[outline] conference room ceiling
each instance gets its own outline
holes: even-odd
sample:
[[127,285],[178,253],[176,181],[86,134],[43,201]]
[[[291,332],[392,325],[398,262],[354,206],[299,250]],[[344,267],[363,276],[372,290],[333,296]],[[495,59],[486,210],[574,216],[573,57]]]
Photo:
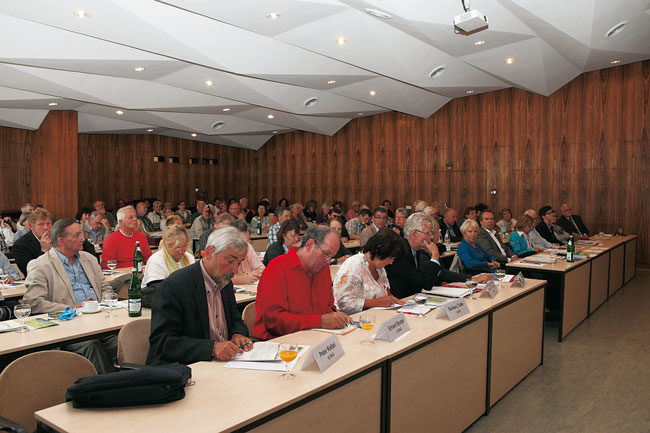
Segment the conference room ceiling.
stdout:
[[[296,130],[332,135],[353,118],[394,110],[426,119],[453,98],[468,97],[493,90],[514,87],[548,96],[581,73],[650,58],[650,0],[473,0],[471,6],[489,17],[489,29],[466,36],[454,33],[453,17],[463,12],[461,0],[250,0],[228,1],[184,0],[56,0],[3,1],[0,11],[0,125],[36,130],[50,110],[78,110],[80,133],[160,134],[257,150],[274,135]],[[627,23],[617,35],[605,36],[619,23]],[[443,74],[431,74],[442,66]]]

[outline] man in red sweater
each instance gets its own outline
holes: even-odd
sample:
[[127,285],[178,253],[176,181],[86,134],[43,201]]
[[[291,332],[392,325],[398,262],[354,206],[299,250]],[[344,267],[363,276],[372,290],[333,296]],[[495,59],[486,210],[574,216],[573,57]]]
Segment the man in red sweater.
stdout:
[[265,340],[306,329],[318,328],[337,329],[342,328],[352,320],[344,313],[335,310],[329,264],[332,257],[336,255],[340,242],[337,234],[330,227],[316,226],[308,229],[299,248],[293,248],[287,253],[271,261],[263,273],[259,283],[256,301],[257,314],[253,328],[253,336],[258,339]]
[[101,265],[103,269],[107,269],[107,261],[112,260],[117,260],[117,268],[132,268],[136,241],[139,241],[145,265],[152,253],[148,244],[146,236],[136,230],[138,223],[136,212],[133,206],[127,206],[118,210],[117,217],[120,228],[107,237],[103,244],[102,259]]

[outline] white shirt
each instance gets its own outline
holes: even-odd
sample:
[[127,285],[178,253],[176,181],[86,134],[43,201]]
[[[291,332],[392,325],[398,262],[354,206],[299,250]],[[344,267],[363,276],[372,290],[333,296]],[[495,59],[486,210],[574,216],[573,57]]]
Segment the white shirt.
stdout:
[[499,239],[498,240],[496,236],[496,232],[497,231],[484,228],[496,243],[500,251],[508,260],[508,262],[510,262],[510,258],[508,258],[506,253],[504,249],[501,245],[501,243]]
[[[169,276],[169,272],[165,263],[164,255],[162,250],[160,250],[151,255],[146,265],[142,282],[142,287],[146,287],[149,282],[154,281],[163,280]],[[195,259],[190,253],[186,252],[185,255],[189,260],[190,264],[194,263]],[[177,263],[180,269],[183,267],[182,262],[178,261]]]

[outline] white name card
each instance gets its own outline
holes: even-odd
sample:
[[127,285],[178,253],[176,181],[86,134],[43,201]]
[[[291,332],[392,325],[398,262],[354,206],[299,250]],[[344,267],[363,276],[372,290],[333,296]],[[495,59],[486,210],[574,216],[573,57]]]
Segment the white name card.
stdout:
[[306,355],[306,359],[303,363],[302,368],[304,370],[311,365],[315,363],[322,373],[341,358],[345,353],[337,335],[332,335],[320,343],[312,348]]
[[493,298],[498,295],[499,292],[497,284],[495,284],[494,280],[490,280],[485,286],[482,291],[480,297],[484,297],[488,296],[491,298]]
[[377,340],[388,340],[390,343],[405,335],[411,330],[404,314],[400,313],[383,322],[379,328],[377,333],[374,338]]
[[512,282],[511,287],[519,287],[523,288],[525,285],[525,279],[521,271],[516,276]]
[[451,299],[438,307],[436,318],[441,318],[447,316],[450,321],[452,321],[469,313],[469,309],[463,298],[457,298],[455,299]]

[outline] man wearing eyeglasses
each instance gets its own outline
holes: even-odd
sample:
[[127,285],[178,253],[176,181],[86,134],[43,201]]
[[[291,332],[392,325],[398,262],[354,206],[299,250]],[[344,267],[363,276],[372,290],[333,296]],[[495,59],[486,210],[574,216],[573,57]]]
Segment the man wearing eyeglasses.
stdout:
[[[439,249],[437,243],[439,236],[439,225],[428,215],[422,212],[417,212],[407,218],[404,229],[404,241],[407,252],[385,268],[390,284],[390,288],[393,295],[399,298],[403,298],[418,293],[424,289],[428,290],[435,285],[439,285],[445,282],[466,282],[466,275],[452,272],[444,268],[439,259]],[[485,277],[478,275],[471,278],[476,281],[484,281]]]
[[547,241],[551,244],[559,244],[561,243],[557,238],[554,233],[552,228],[553,216],[554,211],[551,206],[546,205],[539,209],[539,215],[542,220],[536,227],[537,232]]
[[265,340],[307,329],[317,328],[340,329],[352,321],[345,313],[335,310],[329,262],[338,252],[340,242],[337,234],[330,227],[315,226],[308,229],[299,247],[290,249],[288,253],[278,257],[269,263],[262,275],[258,287],[256,302],[257,315],[253,327],[253,337],[261,340]]
[[360,247],[365,246],[370,238],[376,234],[380,229],[386,227],[387,221],[388,216],[387,209],[382,207],[378,207],[374,209],[372,220],[372,224],[363,230],[360,235]]
[[539,218],[537,212],[533,209],[527,209],[524,213],[533,219],[535,225],[527,235],[529,243],[532,248],[538,248],[542,250],[547,249],[551,247],[551,243],[542,237],[535,227],[539,224]]

